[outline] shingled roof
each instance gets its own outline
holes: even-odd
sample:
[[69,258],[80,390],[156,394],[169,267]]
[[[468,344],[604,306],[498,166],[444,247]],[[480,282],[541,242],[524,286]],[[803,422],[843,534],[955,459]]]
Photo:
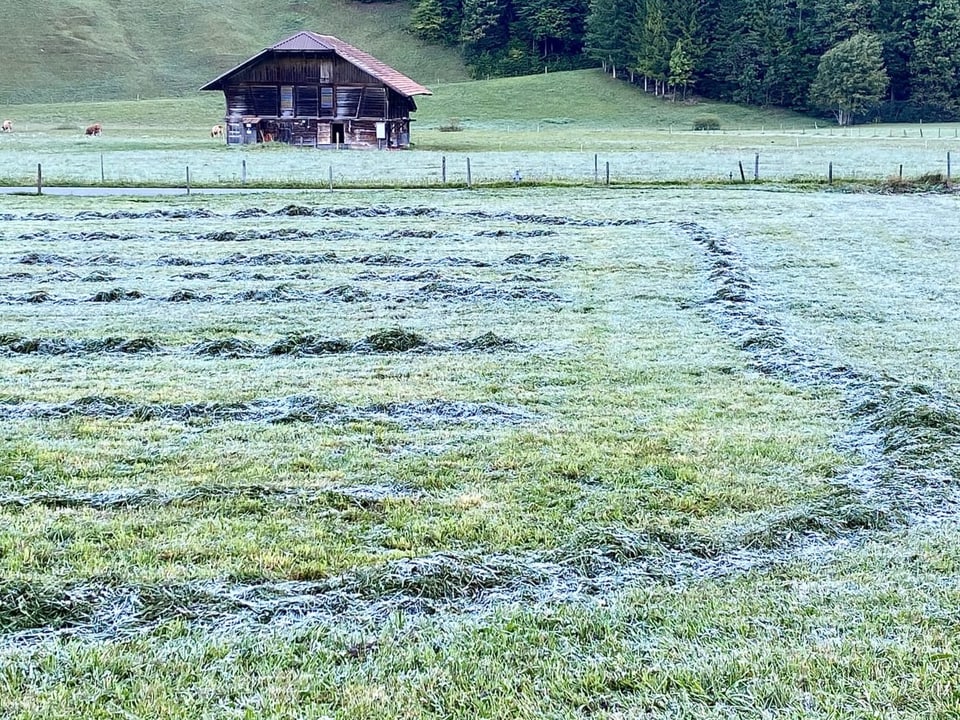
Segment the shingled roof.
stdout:
[[271,53],[301,52],[332,52],[369,74],[403,96],[432,95],[430,90],[365,52],[333,36],[321,35],[308,31],[302,31],[280,41],[219,76],[199,89],[202,90],[220,90],[224,80]]

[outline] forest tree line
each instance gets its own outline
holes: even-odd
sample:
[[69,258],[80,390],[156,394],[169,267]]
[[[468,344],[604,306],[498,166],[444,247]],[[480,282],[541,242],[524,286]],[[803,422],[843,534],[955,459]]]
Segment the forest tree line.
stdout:
[[739,103],[833,112],[839,121],[881,119],[889,121],[960,120],[960,0],[413,0],[411,31],[427,40],[458,46],[475,77],[510,75],[601,65],[607,71],[644,87],[649,91],[679,100],[689,93]]

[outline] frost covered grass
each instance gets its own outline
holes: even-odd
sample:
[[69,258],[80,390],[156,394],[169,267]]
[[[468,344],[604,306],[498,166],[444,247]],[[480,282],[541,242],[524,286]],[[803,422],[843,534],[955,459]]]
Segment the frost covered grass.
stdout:
[[[957,200],[946,196],[885,196],[713,190],[508,190],[415,192],[103,201],[19,197],[0,200],[0,262],[5,320],[0,351],[0,406],[6,430],[0,448],[0,711],[12,717],[124,715],[223,717],[731,716],[848,717],[949,713],[956,710],[956,520],[947,501],[932,515],[858,482],[857,469],[876,461],[845,440],[859,422],[840,385],[766,374],[753,345],[738,345],[718,308],[714,275],[734,262],[771,337],[793,340],[818,359],[904,384],[930,384],[949,412],[958,363],[951,341],[950,242]],[[865,406],[869,419],[892,421],[895,461],[922,442],[945,444],[952,416],[917,415],[913,393],[887,414]],[[932,490],[908,477],[882,477],[876,487],[914,494]],[[904,314],[874,323],[879,288]],[[957,471],[924,466],[932,454],[912,453],[910,473]],[[911,348],[937,341],[939,350],[918,363]],[[140,294],[93,302],[97,292],[116,288]],[[151,339],[119,352],[104,339]],[[919,228],[895,223],[902,216],[925,217]],[[845,309],[844,324],[822,308]]]
[[15,140],[0,142],[0,157],[4,161],[0,185],[35,186],[37,163],[42,164],[46,185],[185,187],[188,166],[192,187],[271,187],[328,188],[331,178],[335,188],[441,187],[444,183],[455,188],[467,185],[467,160],[472,184],[510,184],[518,168],[525,183],[604,184],[609,163],[610,183],[741,183],[740,165],[747,182],[753,182],[758,155],[760,181],[826,183],[831,162],[835,183],[867,182],[880,183],[902,171],[905,180],[929,173],[946,173],[948,151],[957,156],[960,146],[951,129],[941,138],[921,138],[912,127],[908,138],[884,133],[885,128],[870,127],[859,136],[825,129],[804,131],[746,130],[708,134],[679,129],[628,128],[617,132],[589,128],[573,133],[568,129],[518,130],[482,129],[461,133],[452,144],[446,137],[452,134],[425,129],[418,133],[416,149],[396,152],[318,150],[293,147],[228,148],[200,138],[151,137],[118,129],[115,136],[93,140],[17,132]]
[[[588,184],[605,183],[608,163],[612,183],[740,183],[742,164],[745,179],[752,183],[758,154],[760,181],[826,183],[830,162],[836,183],[882,182],[891,177],[909,179],[932,173],[946,174],[946,153],[960,154],[957,125],[877,125],[840,129],[820,120],[789,113],[710,102],[676,103],[654,98],[597,70],[438,85],[433,96],[420,98],[412,135],[414,150],[399,152],[337,152],[273,145],[230,149],[208,136],[211,125],[222,120],[222,97],[217,92],[178,99],[89,104],[12,106],[5,116],[14,119],[16,132],[0,136],[0,185],[25,186],[35,185],[37,164],[41,162],[47,185],[185,186],[188,165],[193,187],[234,187],[245,181],[251,187],[327,188],[332,178],[336,188],[440,187],[446,163],[446,185],[465,187],[469,158],[472,184],[510,184],[517,169],[526,183]],[[694,132],[691,120],[707,112],[721,119],[720,131]],[[104,136],[90,139],[81,134],[90,117],[104,123]],[[457,118],[463,132],[441,132],[452,116]],[[569,98],[578,97],[574,111]]]

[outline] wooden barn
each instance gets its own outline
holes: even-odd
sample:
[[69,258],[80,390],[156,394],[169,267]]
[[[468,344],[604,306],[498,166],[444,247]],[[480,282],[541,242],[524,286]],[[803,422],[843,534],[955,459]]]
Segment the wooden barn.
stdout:
[[410,145],[410,113],[416,110],[414,96],[432,94],[429,90],[370,55],[334,37],[302,31],[283,40],[257,54],[203,86],[200,90],[223,91],[226,99],[225,136],[227,144],[244,144],[275,141],[314,147],[403,148]]

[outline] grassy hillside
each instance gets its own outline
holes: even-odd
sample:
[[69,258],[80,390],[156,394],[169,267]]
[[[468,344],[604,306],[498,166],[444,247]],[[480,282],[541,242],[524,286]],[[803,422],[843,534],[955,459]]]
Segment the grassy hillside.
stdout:
[[[194,92],[203,83],[283,37],[303,28],[335,35],[366,50],[427,85],[465,80],[468,76],[455,50],[421,44],[405,31],[410,6],[405,2],[364,4],[347,0],[322,0],[264,3],[247,0],[219,0],[215,3],[186,0],[38,0],[28,3],[6,3],[0,25],[0,45],[3,49],[5,70],[0,75],[0,104],[45,103],[182,96]],[[9,72],[11,58],[16,60],[16,72]]]
[[434,96],[417,98],[419,110],[416,116],[421,124],[449,124],[450,118],[456,118],[464,129],[498,126],[503,129],[545,129],[566,126],[588,126],[596,128],[635,128],[668,129],[672,126],[689,129],[694,118],[703,115],[715,115],[724,129],[809,126],[813,122],[808,118],[792,112],[704,100],[674,102],[647,94],[637,87],[593,69],[451,84],[436,88]]
[[[434,95],[418,97],[415,133],[422,142],[424,133],[438,133],[436,140],[446,148],[462,144],[501,142],[507,145],[525,131],[543,135],[556,132],[574,139],[582,132],[600,132],[614,140],[628,130],[649,130],[690,129],[693,118],[705,114],[716,115],[725,130],[811,127],[813,120],[795,113],[707,101],[683,103],[656,98],[594,69],[520,77],[432,85]],[[3,115],[12,119],[19,131],[42,130],[75,131],[95,120],[111,128],[155,128],[167,135],[169,125],[205,130],[220,119],[223,111],[223,94],[195,93],[179,98],[122,101],[25,104],[4,108]],[[438,128],[449,125],[454,117],[464,132],[439,134]]]

